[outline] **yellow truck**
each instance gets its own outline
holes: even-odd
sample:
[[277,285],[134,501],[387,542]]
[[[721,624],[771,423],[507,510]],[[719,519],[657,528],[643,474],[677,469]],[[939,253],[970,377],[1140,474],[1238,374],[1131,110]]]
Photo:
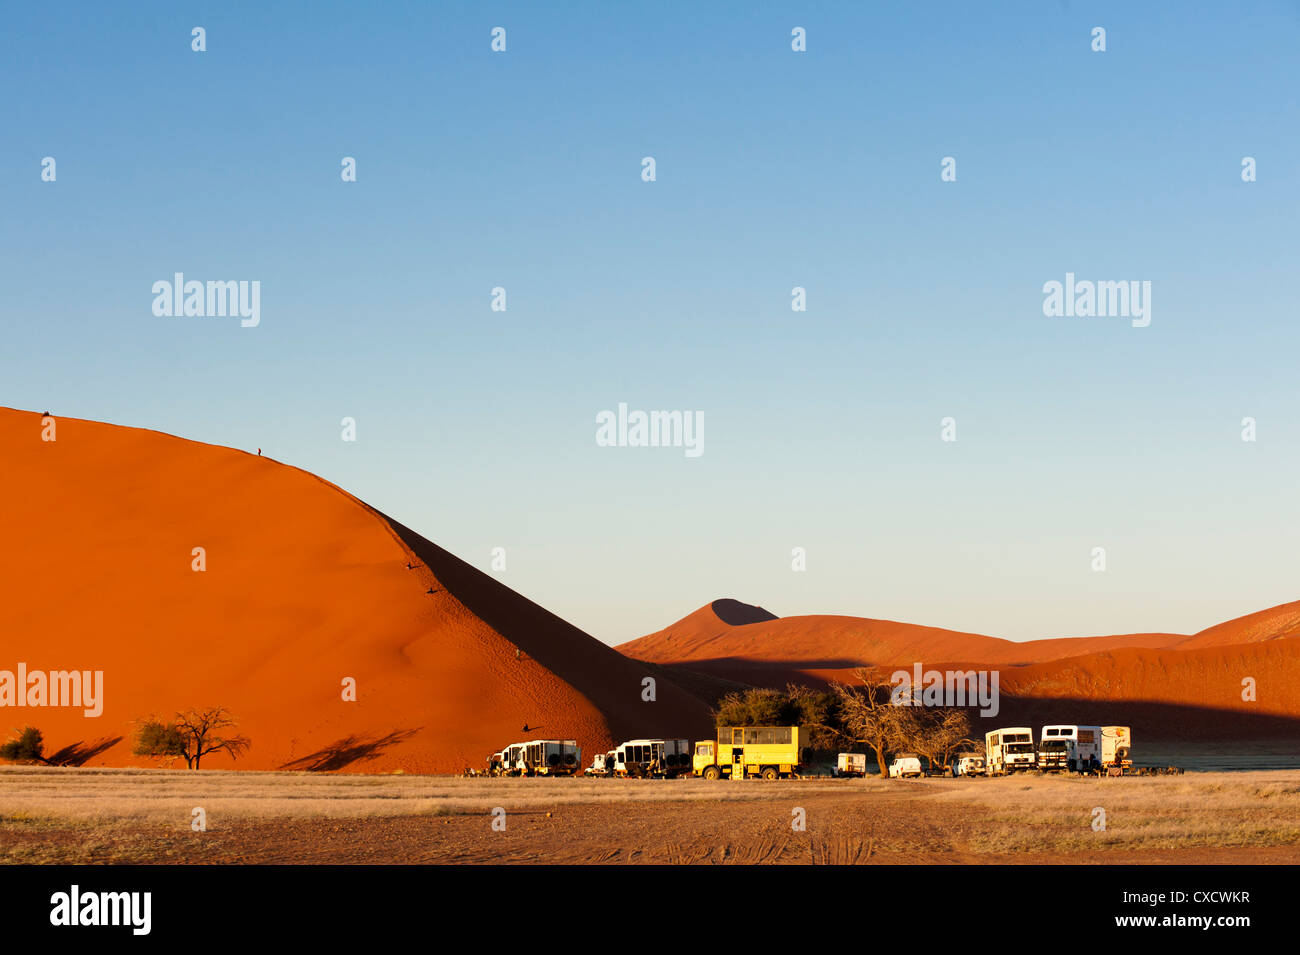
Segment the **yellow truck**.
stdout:
[[693,775],[713,780],[723,777],[740,778],[747,776],[760,776],[765,779],[797,777],[801,762],[800,726],[746,726],[742,727],[718,727],[715,740],[696,742],[693,759]]

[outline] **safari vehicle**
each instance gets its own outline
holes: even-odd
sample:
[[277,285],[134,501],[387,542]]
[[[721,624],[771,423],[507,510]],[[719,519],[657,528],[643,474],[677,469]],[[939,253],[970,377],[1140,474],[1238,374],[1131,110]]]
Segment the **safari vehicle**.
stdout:
[[575,740],[534,740],[511,745],[489,757],[489,771],[494,775],[511,775],[524,776],[547,775],[553,776],[574,775],[580,771],[581,751]]
[[1100,759],[1102,766],[1109,770],[1117,768],[1123,772],[1132,768],[1131,737],[1130,727],[1125,726],[1100,726],[1101,739],[1100,744],[1101,754]]
[[916,754],[906,753],[900,753],[894,757],[888,768],[889,778],[899,778],[920,777],[924,775],[920,759]]
[[609,756],[612,760],[609,770],[612,775],[628,777],[656,777],[671,778],[691,772],[692,764],[690,741],[686,739],[637,739],[620,744]]
[[865,777],[867,769],[867,758],[865,754],[855,753],[838,753],[837,762],[834,775],[838,777]]
[[801,765],[800,726],[747,726],[743,727],[721,727],[717,729],[716,740],[696,742],[692,770],[694,775],[713,780],[726,776],[735,779],[756,775],[766,779],[776,779],[782,777],[797,777]]
[[614,763],[614,753],[611,751],[607,753],[599,753],[594,755],[592,764],[584,770],[584,776],[593,777],[612,776],[612,767]]
[[1010,727],[992,731],[986,734],[986,766],[988,775],[993,776],[1016,772],[1036,769],[1036,757],[1032,729],[1028,727]]
[[1037,768],[1045,772],[1084,771],[1100,753],[1101,727],[1084,725],[1053,724],[1042,726],[1037,756]]
[[986,755],[975,753],[962,753],[954,756],[950,765],[950,772],[953,777],[966,776],[985,775],[986,769]]

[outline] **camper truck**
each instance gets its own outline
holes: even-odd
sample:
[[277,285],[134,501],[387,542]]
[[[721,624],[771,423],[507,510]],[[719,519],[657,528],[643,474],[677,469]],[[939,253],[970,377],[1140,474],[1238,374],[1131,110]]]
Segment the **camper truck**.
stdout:
[[494,775],[513,775],[522,776],[549,775],[553,776],[574,775],[580,771],[581,761],[581,750],[575,740],[533,740],[511,745],[489,757],[489,772]]
[[631,777],[656,777],[673,778],[679,775],[690,773],[692,769],[691,745],[688,739],[639,739],[622,743],[608,755],[613,759],[608,771],[616,776]]
[[743,727],[718,727],[715,740],[696,742],[692,770],[694,775],[713,780],[726,776],[735,780],[756,774],[765,779],[797,776],[801,763],[800,726],[747,726]]
[[1036,767],[1036,757],[1032,729],[1028,727],[1010,727],[992,731],[986,734],[986,765],[988,776],[1001,775],[1013,772],[1031,770]]
[[1101,758],[1101,726],[1053,724],[1042,727],[1037,755],[1037,767],[1046,772],[1084,771]]
[[986,758],[984,754],[974,753],[962,753],[954,756],[950,765],[950,772],[953,777],[966,776],[984,775],[986,771]]
[[1117,767],[1123,770],[1132,768],[1131,747],[1131,735],[1130,728],[1126,726],[1101,726],[1100,730],[1101,738],[1101,751],[1100,760],[1103,766],[1107,768]]
[[835,773],[836,777],[865,777],[867,769],[867,758],[865,754],[855,753],[838,753]]

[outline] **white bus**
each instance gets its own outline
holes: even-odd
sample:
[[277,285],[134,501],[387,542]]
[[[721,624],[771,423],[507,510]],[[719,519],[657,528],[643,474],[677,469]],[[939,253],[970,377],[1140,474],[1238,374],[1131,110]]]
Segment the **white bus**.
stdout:
[[691,742],[686,739],[636,739],[619,744],[612,752],[612,764],[606,766],[613,775],[628,777],[657,777],[672,778],[690,773],[692,768]]
[[489,772],[495,775],[518,775],[523,776],[546,775],[573,775],[581,771],[581,750],[575,740],[533,740],[511,745],[489,757]]
[[1033,730],[1029,727],[1010,727],[992,731],[986,734],[986,771],[990,776],[1007,774],[1011,772],[1033,770],[1036,766],[1036,755],[1033,738]]
[[1045,771],[1084,771],[1101,762],[1102,730],[1101,726],[1064,724],[1052,724],[1042,726],[1038,751],[1038,769]]

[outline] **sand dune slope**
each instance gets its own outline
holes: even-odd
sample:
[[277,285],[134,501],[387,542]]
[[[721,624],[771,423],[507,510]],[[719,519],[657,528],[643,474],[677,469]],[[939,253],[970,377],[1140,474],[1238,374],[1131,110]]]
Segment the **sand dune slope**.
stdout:
[[[353,771],[448,772],[482,764],[485,754],[512,740],[545,736],[577,738],[588,754],[618,738],[661,733],[691,735],[710,724],[703,704],[660,678],[656,703],[641,701],[645,665],[631,661],[322,479],[264,457],[148,431],[58,418],[56,442],[41,441],[40,415],[0,408],[1,500],[5,502],[0,562],[0,669],[103,670],[105,683],[103,714],[95,719],[69,708],[0,708],[0,734],[29,723],[44,731],[48,754],[90,765],[146,764],[129,754],[133,721],[194,706],[222,704],[234,713],[253,746],[237,763],[214,756],[212,767],[337,769]],[[342,681],[356,679],[358,701],[342,700]],[[191,569],[196,546],[206,549],[206,572]]]

